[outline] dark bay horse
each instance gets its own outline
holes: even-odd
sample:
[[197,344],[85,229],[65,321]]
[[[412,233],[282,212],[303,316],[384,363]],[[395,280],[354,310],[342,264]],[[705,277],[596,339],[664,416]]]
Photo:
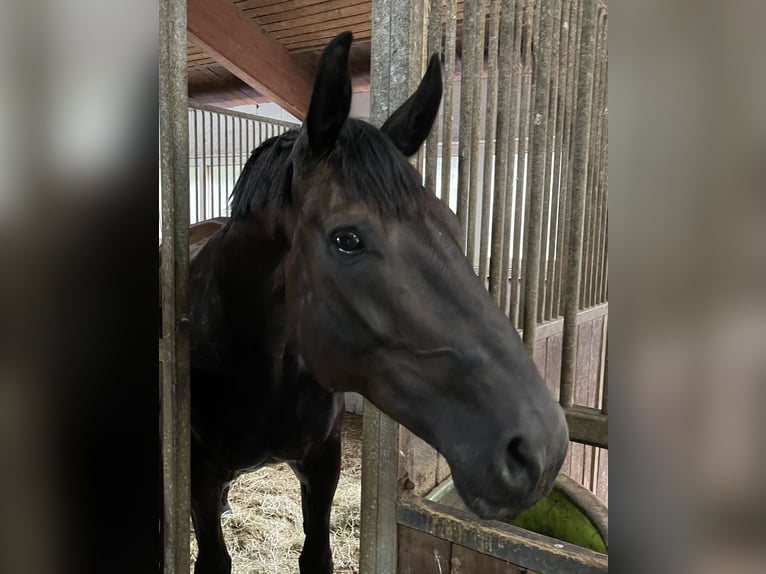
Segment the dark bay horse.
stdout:
[[333,568],[329,539],[329,518],[340,467],[340,432],[344,391],[357,391],[442,452],[451,466],[456,487],[468,506],[483,517],[511,516],[546,495],[563,461],[569,438],[563,413],[543,383],[518,334],[484,288],[461,251],[457,218],[424,185],[407,158],[416,152],[431,129],[439,109],[442,87],[439,61],[434,55],[417,91],[379,128],[348,117],[351,97],[349,67],[350,33],[341,34],[328,45],[320,60],[308,115],[302,127],[270,139],[252,153],[232,193],[231,218],[206,222],[193,229],[191,266],[192,514],[199,549],[195,573],[230,573],[231,566],[219,520],[227,486],[239,474],[273,462],[288,462],[301,482],[305,539],[300,561],[301,574],[330,574]]

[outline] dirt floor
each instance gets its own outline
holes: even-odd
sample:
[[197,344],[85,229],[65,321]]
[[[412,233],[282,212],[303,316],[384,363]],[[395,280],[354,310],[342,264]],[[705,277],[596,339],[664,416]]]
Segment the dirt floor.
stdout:
[[[289,466],[283,464],[265,468],[243,476],[230,485],[229,499],[234,515],[223,519],[223,530],[233,565],[233,574],[290,574],[298,572],[298,559],[304,540],[299,484]],[[336,574],[358,574],[361,477],[361,416],[347,413],[344,420],[342,449],[342,467],[331,516],[331,540]],[[197,553],[192,539],[192,557]]]

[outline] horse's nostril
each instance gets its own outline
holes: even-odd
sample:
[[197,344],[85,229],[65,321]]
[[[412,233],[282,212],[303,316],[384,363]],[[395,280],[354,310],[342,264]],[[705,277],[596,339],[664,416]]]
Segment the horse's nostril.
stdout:
[[512,471],[520,466],[524,466],[527,462],[526,457],[523,451],[523,446],[524,440],[520,437],[517,436],[512,439],[508,445],[506,451],[506,463],[509,469]]

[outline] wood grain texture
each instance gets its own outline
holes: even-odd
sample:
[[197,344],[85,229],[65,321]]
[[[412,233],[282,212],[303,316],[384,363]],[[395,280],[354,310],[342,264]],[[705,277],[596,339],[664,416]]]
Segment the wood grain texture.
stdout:
[[452,553],[450,574],[523,574],[527,571],[521,569],[516,566],[504,561],[458,545],[453,545]]
[[246,15],[228,0],[188,0],[188,33],[192,42],[214,58],[224,67],[239,78],[298,118],[303,119],[307,111],[313,84],[313,74],[293,59],[283,45],[266,34],[262,27]]
[[398,525],[398,574],[448,574],[451,552],[451,546],[450,542],[405,526]]

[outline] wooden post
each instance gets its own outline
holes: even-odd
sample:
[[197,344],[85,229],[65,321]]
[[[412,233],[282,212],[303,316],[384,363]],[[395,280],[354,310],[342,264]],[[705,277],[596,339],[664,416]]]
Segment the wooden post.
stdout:
[[186,0],[160,0],[160,132],[162,208],[162,339],[159,356],[162,362],[161,414],[163,485],[163,569],[166,574],[187,574],[189,569],[190,463],[190,415],[188,319],[188,242],[189,208],[188,124],[186,62]]
[[[362,488],[360,542],[360,574],[395,574],[397,560],[397,531],[396,514],[398,497],[399,425],[365,400],[363,415]],[[427,0],[420,0],[405,3],[395,0],[372,0],[371,80],[370,101],[372,123],[380,125],[404,102],[417,85],[424,69],[423,41]]]

